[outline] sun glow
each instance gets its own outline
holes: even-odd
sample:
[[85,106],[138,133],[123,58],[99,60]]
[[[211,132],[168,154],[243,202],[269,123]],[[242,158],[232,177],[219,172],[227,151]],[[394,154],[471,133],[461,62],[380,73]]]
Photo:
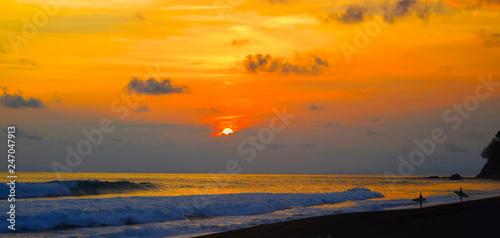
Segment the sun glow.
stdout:
[[227,135],[234,133],[232,132],[234,131],[230,128],[225,128],[222,132],[222,134]]

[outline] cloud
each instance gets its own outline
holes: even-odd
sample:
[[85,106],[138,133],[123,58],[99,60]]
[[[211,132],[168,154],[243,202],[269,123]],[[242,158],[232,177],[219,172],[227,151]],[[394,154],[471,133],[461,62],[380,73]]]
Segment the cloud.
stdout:
[[364,132],[369,135],[374,135],[378,136],[385,135],[385,133],[381,132],[377,132],[370,129]]
[[468,152],[469,150],[466,146],[462,145],[458,145],[450,143],[446,143],[444,146],[444,148],[448,151],[453,152],[457,152],[461,153],[462,152]]
[[208,108],[213,112],[215,113],[219,113],[221,112],[217,109],[213,107]]
[[[17,129],[15,135],[18,138],[24,138],[37,141],[44,140],[44,137],[29,133],[23,130]],[[5,129],[3,129],[1,130],[3,134],[8,134],[8,131]]]
[[443,13],[443,8],[444,2],[421,2],[417,0],[401,0],[399,1],[395,1],[387,5],[386,4],[384,16],[386,22],[394,23],[396,17],[402,17],[409,16],[413,14],[422,19],[427,20],[431,13]]
[[283,4],[289,2],[289,0],[263,0],[263,1],[273,4]]
[[323,126],[328,127],[342,127],[344,126],[340,123],[336,122],[329,122]]
[[116,126],[135,127],[148,127],[167,128],[175,128],[192,127],[200,127],[204,128],[204,126],[196,125],[192,125],[174,124],[116,124]]
[[[2,46],[0,45],[0,63],[11,68],[16,69],[26,70],[30,70],[36,67],[38,67],[38,64],[33,60],[27,58],[11,57],[13,56],[7,54],[7,52],[1,48]],[[7,55],[1,55],[2,53],[6,54]]]
[[343,24],[353,24],[366,21],[369,16],[380,15],[389,23],[393,23],[397,20],[395,19],[413,15],[426,21],[431,14],[432,13],[442,13],[446,4],[442,2],[422,2],[418,0],[396,0],[396,1],[368,2],[358,3],[346,5],[341,11],[330,12],[324,22],[336,21]]
[[119,138],[111,136],[110,139],[117,142],[121,142],[122,140],[123,139]]
[[483,30],[478,35],[478,37],[482,42],[485,47],[500,47],[500,33],[489,33]]
[[307,148],[314,147],[317,145],[310,143],[300,143],[302,144],[297,144],[297,146],[306,147]]
[[133,18],[136,20],[141,21],[147,20],[146,19],[143,14],[139,11],[137,11]]
[[344,12],[340,14],[330,13],[329,16],[330,19],[335,19],[340,22],[345,24],[352,23],[356,23],[363,22],[365,18],[365,14],[367,13],[367,9],[366,8],[356,4],[353,4],[348,7]]
[[487,7],[491,5],[496,5],[500,4],[500,1],[498,0],[445,0],[449,5],[460,8],[473,9],[480,7]]
[[147,104],[145,104],[140,106],[139,106],[136,111],[136,112],[140,113],[143,112],[149,112],[149,109]]
[[309,104],[311,105],[308,105],[307,109],[310,110],[324,110],[325,108],[318,105],[313,104]]
[[247,55],[244,60],[242,64],[245,70],[250,73],[266,72],[269,73],[277,73],[285,75],[293,74],[300,75],[318,75],[323,73],[329,67],[329,63],[326,60],[314,55],[308,56],[298,62],[291,62],[288,60],[278,57],[274,57],[268,54],[265,55],[261,54],[257,54],[255,55]]
[[225,8],[230,8],[233,6],[225,6],[207,5],[179,5],[175,6],[162,8],[162,10],[207,10]]
[[251,41],[247,39],[236,39],[231,41],[231,45],[236,46],[240,46],[248,44],[252,43],[251,42]]
[[235,84],[234,82],[226,81],[224,83],[219,86],[219,87],[226,88],[234,86]]
[[37,67],[38,65],[35,61],[28,59],[23,58],[19,58],[18,64],[23,66],[24,67]]
[[396,1],[395,4],[395,10],[393,10],[393,12],[397,12],[399,14],[403,14],[401,15],[408,14],[410,7],[417,3],[419,1],[413,0],[402,0],[400,1]]
[[3,54],[7,54],[7,53],[4,48],[2,44],[0,42],[0,53]]
[[161,95],[179,93],[189,93],[189,87],[185,85],[176,85],[172,84],[170,80],[167,79],[160,81],[155,80],[157,79],[151,78],[147,80],[142,80],[134,78],[126,85],[128,92],[135,92],[143,94],[154,95]]
[[403,151],[408,152],[412,150],[410,147],[404,146],[400,149]]
[[30,108],[35,108],[37,109],[46,108],[46,107],[42,101],[38,98],[30,97],[25,99],[24,97],[19,94],[11,94],[7,93],[4,89],[4,94],[0,96],[0,104],[5,108],[15,109]]
[[484,135],[479,133],[471,132],[465,135],[466,138],[475,139],[483,139],[488,138]]
[[381,120],[378,118],[374,118],[369,121],[371,122],[377,122]]
[[452,67],[450,66],[440,66],[440,68],[435,72],[444,73],[448,73],[452,72]]
[[272,150],[276,149],[287,148],[287,146],[283,144],[271,144],[266,147],[269,149],[274,149]]
[[[396,1],[389,3],[386,7],[384,15],[384,18],[386,22],[393,23],[395,22],[395,17],[402,17],[407,15],[411,12],[410,9],[413,5],[417,4],[417,0],[402,0],[400,1]],[[425,14],[427,13],[428,9],[427,7],[426,10],[420,14],[426,15]]]

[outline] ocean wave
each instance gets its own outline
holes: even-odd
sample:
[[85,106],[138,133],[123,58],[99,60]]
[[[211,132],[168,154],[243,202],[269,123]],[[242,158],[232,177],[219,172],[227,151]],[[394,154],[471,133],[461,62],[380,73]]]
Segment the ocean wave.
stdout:
[[[155,188],[154,185],[146,182],[142,183],[137,183],[126,181],[117,181],[113,182],[94,180],[75,180],[71,181],[55,181],[35,183],[24,183],[16,182],[16,198],[54,197],[69,196],[96,195],[100,194],[126,192],[132,190]],[[0,185],[0,198],[6,198],[9,193],[10,186],[4,183]]]
[[[19,208],[16,214],[16,230],[47,230],[65,228],[115,226],[179,220],[188,220],[224,216],[240,216],[264,214],[295,207],[304,207],[338,203],[349,201],[358,201],[385,197],[380,193],[363,188],[356,188],[342,192],[303,194],[246,193],[238,194],[202,195],[171,196],[167,197],[125,197],[81,199],[37,200],[16,202]],[[1,227],[0,231],[7,231],[7,227]]]

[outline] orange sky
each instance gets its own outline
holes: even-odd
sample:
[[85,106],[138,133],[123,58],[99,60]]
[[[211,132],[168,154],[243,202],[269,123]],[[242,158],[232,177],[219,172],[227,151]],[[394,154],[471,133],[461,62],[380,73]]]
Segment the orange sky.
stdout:
[[[395,121],[435,112],[461,101],[475,89],[478,75],[498,74],[500,58],[500,9],[498,3],[469,0],[421,1],[357,1],[245,0],[227,1],[223,0],[163,1],[102,0],[97,3],[82,0],[64,1],[54,9],[54,5],[41,5],[35,0],[3,0],[0,18],[0,87],[6,88],[4,94],[14,95],[19,94],[27,101],[30,96],[42,100],[44,109],[0,107],[3,125],[14,120],[25,125],[52,125],[60,123],[92,123],[103,116],[118,118],[122,113],[112,109],[113,101],[125,106],[123,97],[131,97],[131,92],[127,87],[133,78],[143,81],[152,78],[159,82],[169,79],[172,87],[187,86],[185,91],[174,93],[146,93],[139,101],[134,100],[124,123],[167,124],[193,124],[205,127],[216,134],[227,126],[236,131],[263,123],[272,113],[272,109],[286,106],[292,112],[309,121],[335,122],[355,127],[366,125],[369,118],[384,118]],[[365,46],[357,48],[356,43],[360,31],[367,35],[367,29],[374,30]],[[266,65],[250,66],[260,55],[268,56]],[[346,44],[358,50],[347,57],[343,50]],[[38,33],[27,32],[31,23]],[[46,8],[53,12],[47,15]]]

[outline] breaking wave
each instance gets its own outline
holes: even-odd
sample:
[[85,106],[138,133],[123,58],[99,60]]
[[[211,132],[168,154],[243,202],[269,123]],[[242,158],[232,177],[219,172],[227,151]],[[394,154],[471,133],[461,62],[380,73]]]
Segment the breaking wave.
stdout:
[[[137,183],[126,181],[119,181],[113,182],[94,180],[76,180],[72,181],[55,181],[35,183],[22,183],[18,182],[15,184],[16,194],[16,198],[54,197],[69,196],[95,195],[102,194],[126,192],[132,190],[147,189],[154,188],[154,185],[146,182],[142,183]],[[4,183],[0,185],[0,198],[6,198],[9,193],[10,188],[8,184]]]
[[[358,201],[385,197],[380,193],[363,188],[356,188],[341,192],[304,194],[276,193],[251,193],[231,194],[174,196],[160,197],[125,197],[103,198],[73,199],[45,200],[26,200],[17,202],[20,208],[16,216],[18,223],[16,223],[16,230],[44,230],[65,228],[113,226],[182,220],[200,219],[223,216],[239,216],[264,214],[295,207],[305,207],[346,202],[347,201]],[[7,231],[6,225],[0,231]]]

